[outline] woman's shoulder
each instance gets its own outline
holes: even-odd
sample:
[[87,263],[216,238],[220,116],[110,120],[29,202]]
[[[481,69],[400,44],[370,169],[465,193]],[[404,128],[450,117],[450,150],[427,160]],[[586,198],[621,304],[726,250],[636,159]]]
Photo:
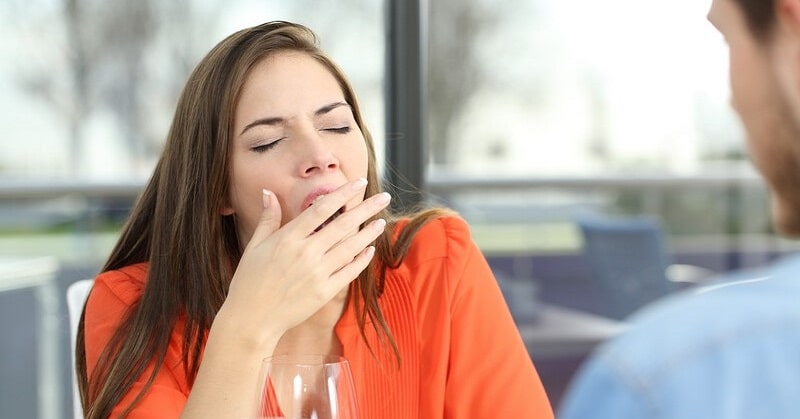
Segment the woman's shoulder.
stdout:
[[[428,217],[429,219],[419,230],[416,237],[421,237],[445,239],[449,235],[469,235],[469,227],[466,221],[455,213],[451,212],[437,212],[434,216]],[[405,218],[399,222],[396,228],[399,232],[412,222],[415,218]]]
[[143,292],[148,269],[148,264],[144,262],[126,266],[118,269],[105,271],[99,274],[95,279],[93,289],[98,291],[103,290],[97,293],[93,292],[93,296],[103,296],[103,300],[112,299],[117,300],[127,306],[133,305],[141,296]]
[[147,263],[140,263],[113,270],[104,271],[96,277],[85,307],[84,322],[86,349],[86,361],[90,377],[103,351],[116,332],[121,322],[130,309],[141,297],[147,272]]
[[[452,213],[445,213],[430,219],[422,225],[412,238],[408,253],[406,257],[406,263],[414,265],[435,259],[450,258],[464,252],[472,240],[469,227],[464,219]],[[404,220],[396,226],[396,234],[398,234],[412,222],[412,220]]]

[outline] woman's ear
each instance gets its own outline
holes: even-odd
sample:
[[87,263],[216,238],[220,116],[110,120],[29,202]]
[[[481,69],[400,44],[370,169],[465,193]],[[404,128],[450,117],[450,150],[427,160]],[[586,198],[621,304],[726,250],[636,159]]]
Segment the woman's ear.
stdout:
[[226,199],[224,199],[219,211],[222,216],[229,216],[235,214],[235,210],[234,209],[228,201],[227,197]]

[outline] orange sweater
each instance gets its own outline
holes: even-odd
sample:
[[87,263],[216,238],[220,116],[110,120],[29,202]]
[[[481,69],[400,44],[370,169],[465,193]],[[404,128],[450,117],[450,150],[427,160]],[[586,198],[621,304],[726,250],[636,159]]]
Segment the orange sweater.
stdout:
[[[367,336],[378,354],[377,358],[371,354],[359,332],[352,305],[348,306],[334,329],[353,371],[361,418],[552,418],[553,413],[541,383],[487,263],[471,239],[467,225],[457,217],[446,217],[425,225],[416,236],[405,261],[399,268],[388,272],[385,290],[379,301],[386,320],[400,349],[402,362],[398,370],[392,351],[378,344],[373,330],[367,327]],[[148,265],[138,264],[115,271],[105,272],[98,276],[88,302],[85,323],[87,366],[91,375],[100,354],[123,314],[141,297]],[[167,418],[179,416],[190,390],[181,361],[181,325],[174,332],[166,358],[154,385],[129,417],[134,418]],[[126,406],[143,386],[143,377],[120,404],[119,408]]]

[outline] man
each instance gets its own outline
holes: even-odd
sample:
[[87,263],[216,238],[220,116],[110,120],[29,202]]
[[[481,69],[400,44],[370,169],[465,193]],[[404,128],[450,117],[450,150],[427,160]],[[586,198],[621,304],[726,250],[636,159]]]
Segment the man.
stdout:
[[[656,303],[631,319],[632,326],[627,332],[600,348],[580,371],[564,401],[559,417],[563,419],[696,418],[711,419],[800,418],[800,258],[792,257],[773,265],[763,277],[738,281],[701,293],[672,297]],[[800,235],[800,0],[713,0],[708,18],[725,38],[729,46],[732,104],[746,129],[748,153],[770,188],[774,225],[785,235]]]

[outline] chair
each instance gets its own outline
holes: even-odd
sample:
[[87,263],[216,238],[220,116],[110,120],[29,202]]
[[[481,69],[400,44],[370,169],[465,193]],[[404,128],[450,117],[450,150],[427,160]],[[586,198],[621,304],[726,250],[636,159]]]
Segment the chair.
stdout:
[[30,257],[0,256],[0,292],[30,288],[34,293],[38,313],[37,336],[37,395],[39,416],[49,418],[61,419],[61,391],[60,387],[62,368],[60,361],[61,348],[59,338],[59,327],[62,302],[57,282],[60,265],[58,258],[52,256]]
[[78,326],[83,307],[91,289],[93,284],[93,279],[83,279],[73,283],[67,288],[66,296],[68,308],[71,340],[71,356],[73,367],[71,368],[72,374],[73,396],[73,410],[75,419],[79,419],[84,418],[77,382],[76,369],[74,364],[75,356],[76,342]]
[[598,292],[601,315],[620,320],[646,304],[660,298],[681,288],[681,283],[697,283],[711,276],[712,272],[704,268],[688,265],[671,265],[669,253],[665,244],[661,226],[656,220],[645,217],[615,217],[594,215],[577,217],[576,222],[583,236],[583,255],[591,271],[590,273]]

